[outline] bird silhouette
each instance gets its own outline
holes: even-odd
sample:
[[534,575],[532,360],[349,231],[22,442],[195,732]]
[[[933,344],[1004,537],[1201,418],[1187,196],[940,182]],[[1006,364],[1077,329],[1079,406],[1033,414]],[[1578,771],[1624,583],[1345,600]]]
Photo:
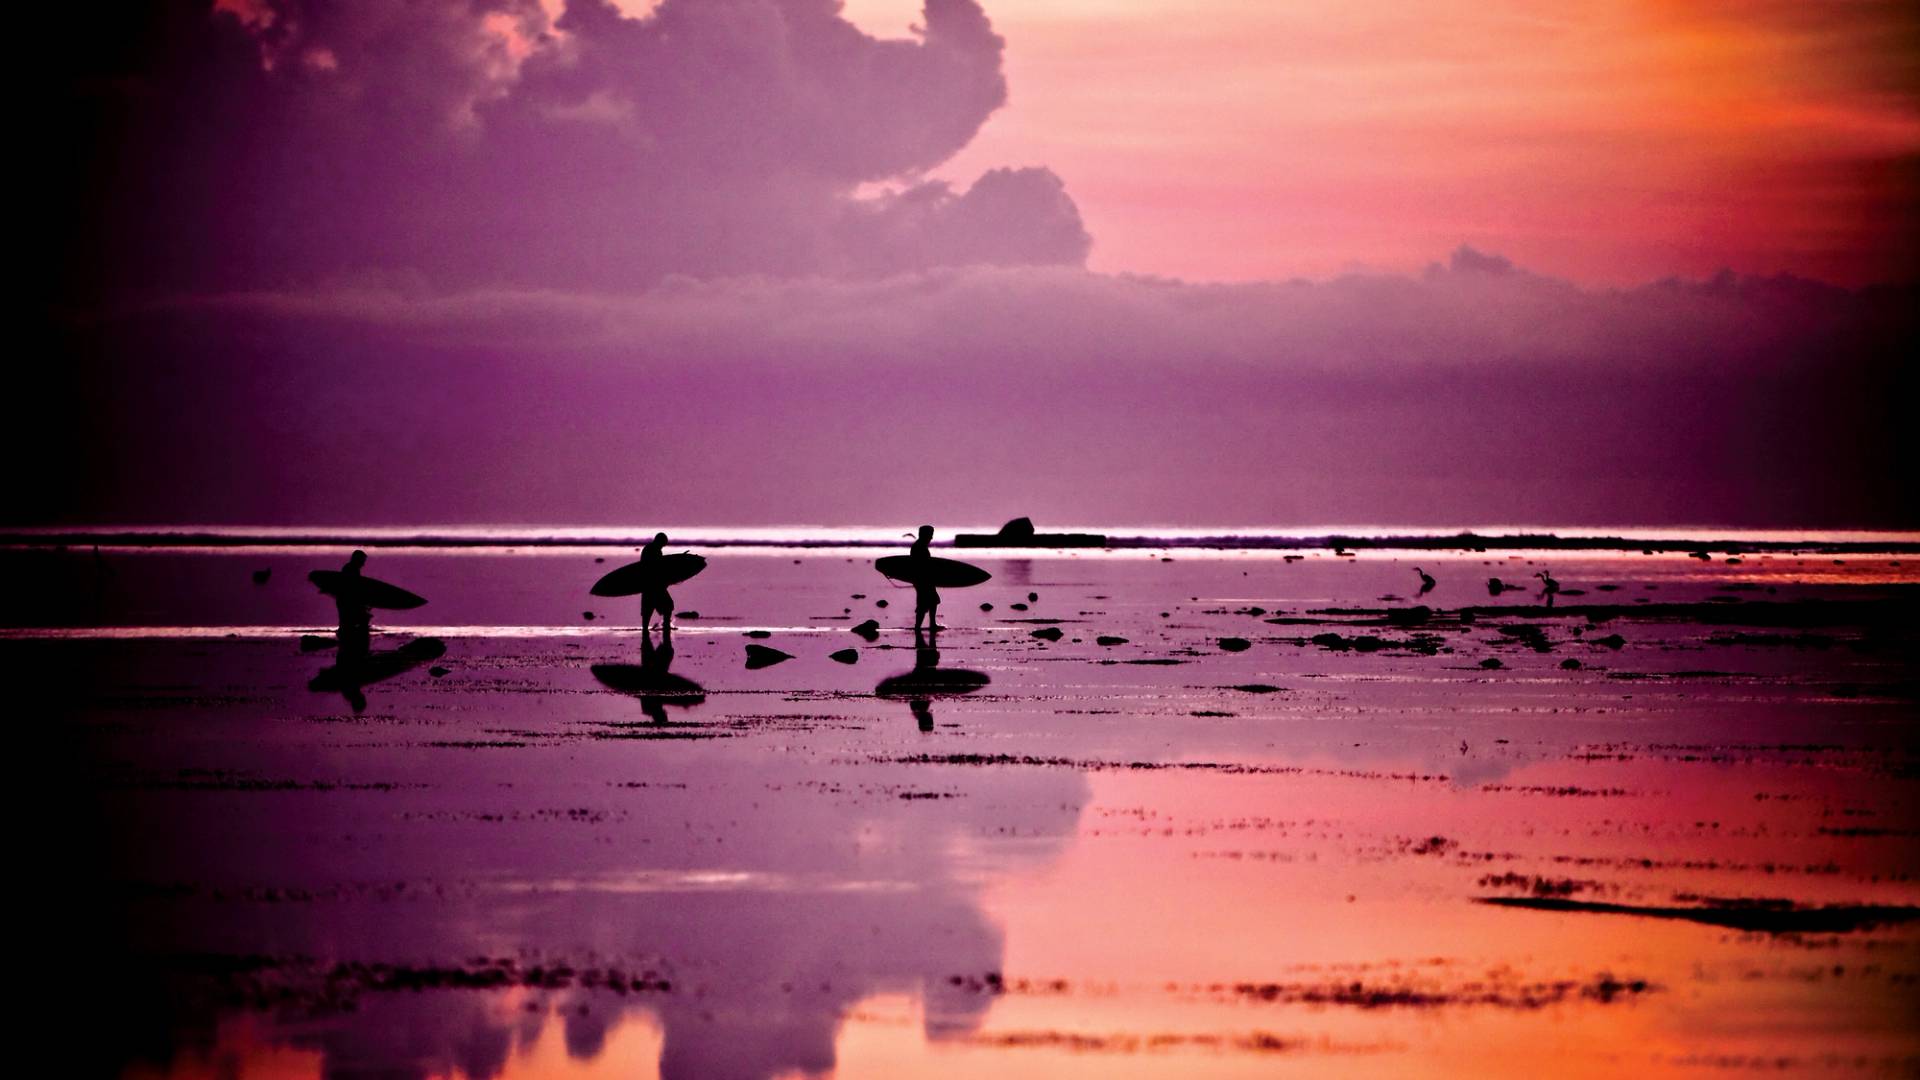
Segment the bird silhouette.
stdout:
[[1540,571],[1534,575],[1543,581],[1542,594],[1546,599],[1548,607],[1552,606],[1554,597],[1560,590],[1560,583],[1546,571]]
[[1437,583],[1436,579],[1418,567],[1414,567],[1414,572],[1420,576],[1421,586],[1417,594],[1422,596],[1434,589]]

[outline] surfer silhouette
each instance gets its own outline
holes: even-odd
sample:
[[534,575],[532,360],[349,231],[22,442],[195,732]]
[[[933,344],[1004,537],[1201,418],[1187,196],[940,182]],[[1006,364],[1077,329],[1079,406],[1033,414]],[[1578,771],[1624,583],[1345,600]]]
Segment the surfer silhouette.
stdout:
[[[942,628],[937,622],[937,610],[940,600],[939,593],[934,586],[921,581],[914,584],[916,605],[915,611],[914,630],[919,634],[924,618],[928,632],[936,632]],[[930,545],[934,531],[932,525],[921,525],[918,530],[917,538],[910,549],[909,557],[915,559],[930,559]]]
[[[664,585],[654,585],[641,591],[641,604],[643,620],[643,634],[649,628],[655,610],[660,612],[663,640],[671,633],[671,620],[674,610],[674,601]],[[642,549],[640,562],[644,565],[657,563],[663,557],[668,538],[664,532],[657,532],[654,538]],[[670,660],[671,654],[670,647],[666,655]]]
[[[337,590],[334,596],[338,617],[337,639],[340,656],[344,662],[366,657],[369,650],[371,626],[371,608],[360,588],[344,587]],[[340,571],[344,578],[360,579],[367,557],[364,551],[355,549]]]

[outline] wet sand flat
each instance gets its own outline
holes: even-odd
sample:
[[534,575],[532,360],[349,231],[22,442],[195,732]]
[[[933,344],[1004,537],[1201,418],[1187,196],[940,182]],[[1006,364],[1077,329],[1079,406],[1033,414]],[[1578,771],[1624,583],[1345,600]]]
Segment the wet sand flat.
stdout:
[[[1052,1076],[1913,1074],[1920,1066],[1920,847],[1919,566],[1896,555],[1527,552],[1121,551],[1009,559],[964,552],[996,575],[985,587],[948,592],[937,648],[915,647],[910,596],[871,572],[872,550],[717,550],[706,574],[674,590],[684,615],[668,656],[633,630],[638,604],[585,595],[623,551],[380,550],[368,569],[432,600],[381,625],[372,668],[351,669],[300,635],[325,633],[331,607],[301,579],[334,550],[11,550],[0,556],[25,584],[0,629],[8,677],[31,692],[28,761],[46,783],[48,879],[63,883],[46,929],[55,1000],[112,1008],[114,1020],[72,1051],[77,1073],[137,1076]],[[1533,575],[1544,568],[1562,585],[1549,608]],[[792,657],[748,668],[749,644]],[[1419,597],[1416,563],[1439,581]]]

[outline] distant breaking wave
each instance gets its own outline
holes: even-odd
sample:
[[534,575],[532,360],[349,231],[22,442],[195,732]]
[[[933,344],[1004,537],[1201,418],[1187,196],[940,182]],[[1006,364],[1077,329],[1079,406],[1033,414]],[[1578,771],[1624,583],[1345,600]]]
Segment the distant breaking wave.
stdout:
[[[1107,548],[1130,549],[1479,551],[1484,550],[1554,550],[1692,552],[1920,553],[1920,531],[1746,530],[1709,527],[1589,527],[1487,526],[1457,529],[1402,527],[1206,527],[1049,525],[1046,530],[1104,535]],[[637,548],[651,538],[656,529],[618,526],[558,527],[526,526],[174,526],[17,527],[0,531],[0,547],[207,548]],[[866,548],[903,546],[908,536],[906,527],[846,526],[783,526],[749,527],[666,526],[674,546],[713,548]],[[963,526],[940,531],[943,545],[954,532],[992,533],[995,526]]]

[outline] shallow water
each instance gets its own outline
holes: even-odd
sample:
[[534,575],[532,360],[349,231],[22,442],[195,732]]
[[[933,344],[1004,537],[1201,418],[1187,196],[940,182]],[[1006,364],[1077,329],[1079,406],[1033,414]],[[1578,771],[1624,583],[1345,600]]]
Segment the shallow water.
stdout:
[[[981,562],[996,580],[948,595],[936,656],[913,647],[910,594],[887,587],[863,550],[728,549],[682,588],[672,659],[641,655],[632,603],[585,595],[625,548],[376,552],[368,571],[432,598],[382,623],[387,678],[367,683],[297,642],[332,614],[302,577],[337,551],[6,551],[16,582],[0,646],[15,682],[50,688],[37,725],[73,894],[50,925],[64,998],[111,1006],[116,1021],[71,1050],[75,1070],[145,1076],[840,1076],[1722,1074],[1731,1068],[1906,1075],[1920,1068],[1916,769],[1915,564],[1897,557],[1365,553],[1134,551]],[[1526,584],[1544,567],[1564,586],[1550,613],[1532,588],[1489,596],[1488,577]],[[1415,604],[1416,563],[1438,578],[1427,620],[1380,614]],[[794,654],[758,671],[742,665],[749,640]],[[871,616],[886,628],[871,644],[848,630]],[[427,634],[445,643],[432,658],[405,643]]]

